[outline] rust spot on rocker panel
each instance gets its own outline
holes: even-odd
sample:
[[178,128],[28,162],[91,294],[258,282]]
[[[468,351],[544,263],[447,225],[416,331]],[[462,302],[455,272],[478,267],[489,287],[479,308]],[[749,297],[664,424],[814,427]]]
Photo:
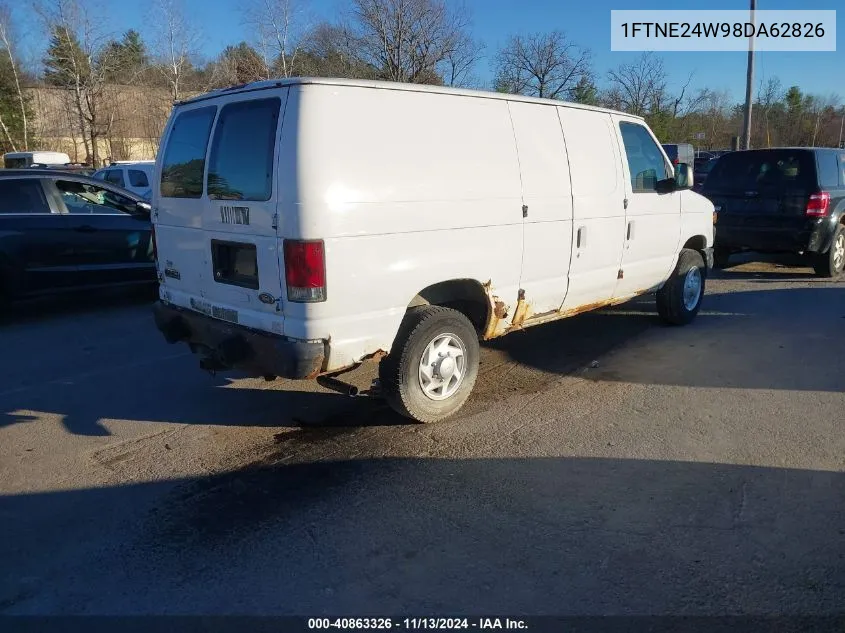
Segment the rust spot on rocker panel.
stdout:
[[486,292],[490,303],[490,317],[482,337],[483,340],[489,340],[524,328],[565,318],[598,309],[624,303],[637,296],[654,291],[652,287],[638,291],[622,298],[616,298],[590,303],[575,307],[559,310],[553,310],[537,314],[533,313],[531,303],[526,299],[524,290],[520,289],[515,311],[509,324],[506,320],[509,312],[509,307],[497,296],[492,293],[492,282],[488,281],[482,285]]
[[575,307],[562,310],[554,310],[534,315],[531,315],[518,324],[514,323],[507,328],[504,333],[509,333],[513,331],[573,316],[602,308],[625,303],[635,297],[653,291],[652,287],[647,289],[641,290],[623,298],[616,298],[590,303]]
[[482,284],[488,299],[490,309],[488,322],[482,335],[482,340],[488,340],[500,336],[505,333],[506,325],[505,319],[507,319],[509,312],[509,306],[492,292],[492,280],[488,280],[486,283]]

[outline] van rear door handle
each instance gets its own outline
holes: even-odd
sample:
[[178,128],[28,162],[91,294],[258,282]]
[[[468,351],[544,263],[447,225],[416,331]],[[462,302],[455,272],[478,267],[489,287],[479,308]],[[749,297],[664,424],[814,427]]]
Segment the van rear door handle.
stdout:
[[579,248],[586,245],[586,227],[578,227],[576,241],[576,247]]
[[627,235],[626,240],[631,240],[633,236],[633,226],[634,222],[633,221],[629,221],[627,227]]

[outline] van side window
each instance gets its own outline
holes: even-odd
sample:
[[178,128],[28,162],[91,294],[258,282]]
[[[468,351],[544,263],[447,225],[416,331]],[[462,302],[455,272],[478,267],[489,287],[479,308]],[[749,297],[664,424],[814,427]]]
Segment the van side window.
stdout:
[[838,188],[839,184],[839,168],[837,162],[836,155],[832,152],[827,151],[817,152],[817,160],[819,184],[822,188]]
[[164,153],[160,192],[163,197],[180,198],[201,198],[203,191],[203,177],[205,165],[205,159],[210,133],[217,106],[209,106],[185,112],[178,115],[171,129]]
[[207,187],[209,198],[228,200],[263,201],[269,200],[272,194],[273,164],[277,124],[282,100],[276,98],[252,100],[229,104],[222,108],[215,130],[211,148]]
[[632,191],[635,193],[640,192],[654,192],[657,181],[668,177],[666,163],[662,153],[647,130],[641,125],[625,122],[619,123],[631,178]]

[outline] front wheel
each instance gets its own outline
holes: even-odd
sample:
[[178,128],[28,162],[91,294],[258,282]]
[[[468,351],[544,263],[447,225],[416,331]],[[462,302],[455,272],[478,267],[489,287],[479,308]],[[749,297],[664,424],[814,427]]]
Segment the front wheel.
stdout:
[[477,333],[467,317],[453,309],[437,306],[423,306],[409,310],[402,323],[389,355],[382,360],[379,366],[379,377],[382,390],[390,406],[399,413],[420,422],[436,422],[455,414],[466,402],[477,378],[480,353]]
[[705,289],[706,270],[703,257],[697,250],[685,249],[680,252],[677,266],[670,277],[658,292],[656,298],[658,312],[661,318],[666,322],[673,325],[684,325],[690,323],[695,317],[700,309]]
[[843,225],[838,225],[835,232],[828,252],[817,255],[813,267],[817,275],[821,277],[832,278],[840,275],[845,267],[845,231]]

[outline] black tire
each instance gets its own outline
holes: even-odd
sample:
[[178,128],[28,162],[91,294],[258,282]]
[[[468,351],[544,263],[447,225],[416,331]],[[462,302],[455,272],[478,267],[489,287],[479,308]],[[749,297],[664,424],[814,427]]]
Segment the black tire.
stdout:
[[728,249],[716,246],[713,251],[714,267],[718,269],[724,269],[729,267],[729,262],[731,253]]
[[[435,422],[451,416],[463,406],[470,394],[477,378],[480,354],[478,336],[474,327],[464,314],[452,309],[438,306],[423,306],[411,309],[406,313],[389,355],[382,360],[379,366],[379,378],[383,395],[392,408],[402,415],[423,423]],[[442,400],[434,400],[423,391],[420,367],[423,355],[429,344],[439,336],[449,334],[458,339],[463,346],[464,352],[463,376],[456,385],[456,392]]]
[[[700,309],[705,290],[706,272],[704,260],[701,254],[697,251],[689,249],[683,249],[680,253],[677,266],[670,277],[657,293],[656,300],[659,315],[665,322],[674,325],[686,325],[694,319]],[[689,307],[685,301],[685,283],[688,273],[696,268],[700,277],[700,285],[697,299],[694,304]]]
[[838,248],[845,248],[845,231],[840,223],[837,227],[832,238],[830,247],[826,253],[821,253],[815,256],[813,263],[813,267],[816,274],[821,277],[828,278],[833,278],[839,276],[845,267],[845,256],[838,255]]

